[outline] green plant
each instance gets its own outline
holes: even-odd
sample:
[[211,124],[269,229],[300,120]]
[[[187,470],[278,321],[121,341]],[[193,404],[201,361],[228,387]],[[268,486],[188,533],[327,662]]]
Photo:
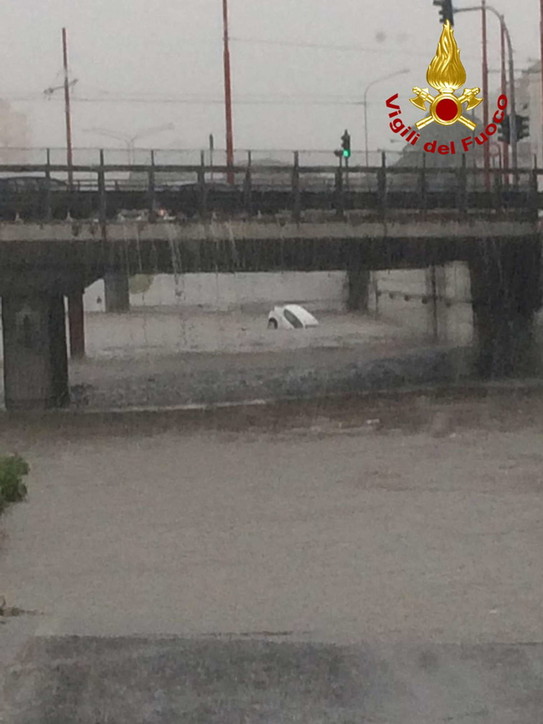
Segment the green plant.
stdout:
[[18,455],[0,457],[0,512],[6,504],[22,501],[27,495],[27,487],[23,481],[23,477],[27,475],[29,471],[29,466],[27,462]]

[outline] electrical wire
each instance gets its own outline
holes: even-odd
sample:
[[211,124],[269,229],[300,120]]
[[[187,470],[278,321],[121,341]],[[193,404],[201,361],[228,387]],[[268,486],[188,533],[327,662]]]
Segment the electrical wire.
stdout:
[[347,44],[343,45],[323,43],[294,41],[236,37],[230,37],[231,42],[251,44],[267,45],[283,47],[290,47],[304,49],[310,49],[327,50],[341,52],[363,52],[389,55],[393,53],[400,53],[403,55],[410,55],[422,57],[427,57],[429,52],[403,51],[400,47],[397,50],[385,48],[378,48],[365,46],[358,44]]
[[[76,103],[152,104],[175,104],[205,106],[218,105],[224,105],[224,98],[158,97],[125,97],[121,96],[113,97],[85,97],[72,94],[71,101]],[[363,101],[354,101],[342,100],[336,97],[324,98],[316,98],[291,96],[280,98],[235,98],[233,102],[237,105],[287,105],[306,106],[310,105],[325,106],[363,106]],[[4,96],[3,99],[12,102],[43,102],[43,95],[37,96]],[[64,103],[63,97],[47,97],[48,102]],[[377,105],[377,102],[372,102],[367,105]]]
[[[404,57],[423,57],[428,58],[428,51],[415,51],[399,48],[379,48],[366,46],[359,44],[335,44],[279,40],[234,37],[230,37],[231,42],[250,44],[255,44],[308,49],[328,50],[338,52],[359,52],[390,55],[395,54],[400,54]],[[479,56],[475,56],[465,55],[464,58],[472,60],[479,60]]]

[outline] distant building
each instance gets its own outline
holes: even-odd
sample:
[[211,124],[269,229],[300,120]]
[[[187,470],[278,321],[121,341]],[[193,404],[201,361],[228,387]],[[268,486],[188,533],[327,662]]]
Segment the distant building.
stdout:
[[[534,164],[534,156],[537,157],[538,166],[543,168],[543,137],[542,104],[541,69],[541,63],[537,62],[526,69],[518,76],[515,85],[515,102],[517,115],[529,117],[529,137],[520,140],[517,147],[518,155],[518,163],[520,168],[531,168]],[[497,98],[501,93],[501,89],[496,89],[490,96],[490,115],[495,111]],[[509,105],[511,102],[509,84],[507,84],[507,93],[509,100]],[[509,144],[509,163],[511,163],[511,148]],[[510,104],[507,112],[510,113]]]
[[13,110],[8,102],[0,99],[0,163],[4,164],[15,163],[26,163],[28,154],[26,150],[30,145],[30,133],[27,118],[25,114]]
[[536,155],[539,167],[543,167],[543,135],[542,102],[541,67],[541,62],[536,62],[522,73],[516,84],[516,106],[518,115],[528,116],[530,120],[530,133],[529,137],[520,141],[518,145],[519,166],[532,166]]

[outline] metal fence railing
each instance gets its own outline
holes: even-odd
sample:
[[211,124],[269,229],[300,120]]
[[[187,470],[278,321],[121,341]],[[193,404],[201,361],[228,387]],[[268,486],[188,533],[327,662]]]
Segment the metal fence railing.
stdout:
[[[202,159],[207,166],[227,166],[227,157],[225,149],[155,149],[131,147],[102,149],[94,148],[74,148],[72,152],[73,164],[77,166],[98,166],[102,153],[105,165],[116,165],[139,166],[151,164],[153,156],[156,165],[167,166],[192,166],[201,165]],[[340,163],[333,150],[237,149],[234,152],[234,165],[245,168],[248,164],[264,166],[292,166],[296,154],[301,167],[336,166]],[[442,167],[445,162],[443,157],[433,156],[421,150],[409,147],[401,150],[381,149],[366,151],[354,149],[348,163],[352,167],[381,167],[384,158],[387,167],[400,166],[421,166],[424,158],[428,166],[433,163]],[[40,148],[0,148],[0,165],[17,165],[22,164],[35,165],[46,164],[48,160],[53,165],[65,165],[67,161],[67,148]],[[532,157],[519,155],[519,165],[520,169],[530,169],[533,165]],[[482,158],[465,153],[466,163],[470,167],[482,165]],[[461,163],[462,153],[455,158],[457,166]]]
[[289,213],[296,220],[301,220],[304,211],[332,212],[341,217],[345,212],[356,211],[369,217],[386,218],[395,213],[456,215],[505,216],[528,220],[536,219],[543,206],[543,195],[538,189],[538,178],[543,175],[543,170],[504,171],[494,168],[487,177],[483,169],[467,167],[443,168],[428,165],[379,167],[302,165],[290,164],[264,159],[232,167],[201,164],[187,165],[159,165],[154,153],[154,164],[107,164],[105,156],[98,158],[105,163],[81,165],[54,164],[49,153],[50,165],[0,165],[0,219],[113,219],[123,210],[141,210],[152,220],[159,215],[208,218],[212,213],[227,218]]

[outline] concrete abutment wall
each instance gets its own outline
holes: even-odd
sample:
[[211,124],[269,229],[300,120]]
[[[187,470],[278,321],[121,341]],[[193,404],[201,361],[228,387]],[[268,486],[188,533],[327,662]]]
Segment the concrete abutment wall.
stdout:
[[129,280],[128,274],[124,271],[109,271],[104,276],[104,284],[105,304],[106,312],[113,313],[119,313],[128,312],[130,308],[130,303]]
[[473,341],[473,314],[471,306],[471,298],[469,272],[467,264],[456,262],[442,266],[432,266],[425,269],[399,270],[392,270],[381,272],[372,272],[369,297],[369,310],[380,319],[404,326],[419,335],[426,336],[430,341],[457,346],[470,346]]
[[541,370],[541,352],[536,345],[534,323],[536,314],[541,307],[541,243],[538,237],[520,241],[483,241],[475,248],[469,264],[474,315],[475,340],[477,345],[477,373],[484,378],[524,375],[531,375]]
[[373,272],[370,285],[369,308],[377,317],[405,325],[437,342],[455,346],[474,346],[475,374],[484,379],[539,374],[543,367],[541,346],[537,344],[536,321],[542,302],[541,244],[538,236],[519,240],[482,240],[474,246],[468,263],[458,262],[416,270],[393,270],[385,272]]

